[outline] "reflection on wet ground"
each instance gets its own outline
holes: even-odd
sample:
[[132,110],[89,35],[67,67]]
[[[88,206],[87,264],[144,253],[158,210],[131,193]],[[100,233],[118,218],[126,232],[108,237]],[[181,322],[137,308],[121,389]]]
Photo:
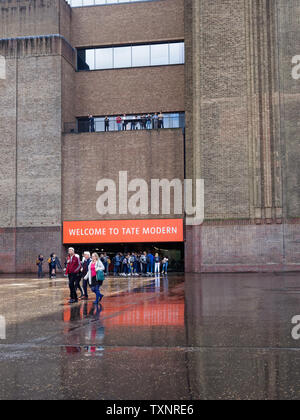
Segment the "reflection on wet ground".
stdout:
[[67,305],[68,295],[66,279],[53,281],[28,278],[0,278],[0,314],[6,318],[6,340],[0,340],[0,399],[184,399],[300,399],[300,342],[292,338],[292,318],[300,313],[300,292],[299,275],[218,274],[214,275],[193,275],[164,277],[153,279],[109,279],[105,281],[103,304],[97,308],[92,303],[94,299],[71,306]]

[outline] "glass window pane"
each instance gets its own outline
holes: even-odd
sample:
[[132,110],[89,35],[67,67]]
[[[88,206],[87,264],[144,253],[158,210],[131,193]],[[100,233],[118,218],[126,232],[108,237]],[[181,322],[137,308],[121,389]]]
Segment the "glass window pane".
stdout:
[[185,59],[184,54],[184,43],[180,42],[182,43],[175,43],[170,44],[170,64],[184,64]]
[[104,48],[102,49],[96,49],[96,69],[112,69],[113,67],[113,49],[111,48]]
[[126,68],[131,67],[131,47],[116,47],[118,48],[114,48],[114,68]]
[[94,70],[95,68],[95,50],[93,49],[89,50],[86,50],[86,63],[89,68],[89,70]]
[[168,65],[169,63],[169,45],[167,44],[162,44],[158,45],[152,45],[151,48],[151,65]]
[[82,7],[83,3],[83,0],[72,0],[72,7]]
[[132,66],[135,67],[146,66],[150,66],[150,47],[151,46],[148,45],[144,46],[136,46],[132,47]]

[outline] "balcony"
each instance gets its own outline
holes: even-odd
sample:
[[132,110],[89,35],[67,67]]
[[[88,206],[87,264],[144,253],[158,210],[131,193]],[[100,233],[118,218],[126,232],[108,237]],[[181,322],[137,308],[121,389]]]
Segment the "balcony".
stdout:
[[147,130],[176,129],[185,129],[185,113],[172,113],[168,114],[164,114],[162,119],[154,116],[155,115],[147,116],[128,116],[119,118],[119,123],[116,116],[108,117],[108,120],[105,120],[105,117],[95,117],[89,120],[88,118],[78,118],[76,122],[68,123],[64,123],[64,133],[67,134],[89,133],[110,132],[126,131]]

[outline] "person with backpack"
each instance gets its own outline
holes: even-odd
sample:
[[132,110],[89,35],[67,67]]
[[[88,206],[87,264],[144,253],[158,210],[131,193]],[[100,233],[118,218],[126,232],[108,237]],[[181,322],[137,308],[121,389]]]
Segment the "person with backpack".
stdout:
[[99,257],[97,253],[93,253],[92,256],[92,260],[89,265],[88,270],[88,272],[84,278],[84,280],[88,280],[91,289],[96,295],[96,300],[93,304],[98,305],[104,297],[100,290],[104,280],[104,266]]
[[42,254],[41,254],[37,257],[36,264],[38,267],[38,278],[43,278],[43,266],[44,258]]
[[57,268],[61,270],[62,270],[62,267],[60,262],[57,256],[53,253],[52,253],[48,261],[49,267],[49,276],[51,279],[55,279],[56,277]]

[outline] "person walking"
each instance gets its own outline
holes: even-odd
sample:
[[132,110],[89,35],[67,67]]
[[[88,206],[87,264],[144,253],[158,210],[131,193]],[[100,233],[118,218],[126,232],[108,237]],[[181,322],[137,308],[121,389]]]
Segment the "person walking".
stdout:
[[[90,286],[92,291],[96,294],[96,301],[93,303],[97,306],[104,296],[104,295],[101,294],[100,290],[104,280],[104,266],[100,259],[98,254],[93,252],[92,256],[92,260],[89,265],[87,275],[85,276],[85,280],[88,280]],[[100,272],[103,272],[102,277]]]
[[141,256],[140,258],[141,270],[142,275],[145,276],[147,273],[147,254],[145,251]]
[[43,278],[43,266],[44,258],[42,254],[39,254],[38,258],[37,256],[36,264],[38,267],[38,278]]
[[88,279],[85,279],[85,278],[88,273],[88,269],[91,262],[92,261],[90,252],[86,251],[84,254],[84,257],[82,261],[81,275],[83,279],[83,287],[84,295],[82,298],[82,300],[88,300]]
[[105,132],[109,132],[110,130],[110,120],[108,116],[106,116],[104,121],[105,125]]
[[62,267],[60,262],[57,256],[53,252],[50,257],[49,267],[50,277],[51,279],[55,279],[56,277],[57,268],[61,270],[62,270]]
[[160,274],[161,262],[161,260],[158,253],[156,253],[154,258],[155,266],[155,275],[158,274]]
[[162,263],[163,267],[162,265],[162,274],[167,275],[168,271],[168,268],[169,260],[167,256],[163,258]]
[[78,297],[76,291],[76,283],[81,267],[80,257],[79,256],[75,254],[75,252],[74,248],[69,248],[68,253],[68,258],[67,263],[66,272],[65,272],[69,279],[70,299],[69,303],[72,304],[78,302]]

